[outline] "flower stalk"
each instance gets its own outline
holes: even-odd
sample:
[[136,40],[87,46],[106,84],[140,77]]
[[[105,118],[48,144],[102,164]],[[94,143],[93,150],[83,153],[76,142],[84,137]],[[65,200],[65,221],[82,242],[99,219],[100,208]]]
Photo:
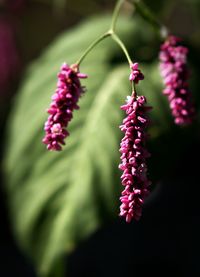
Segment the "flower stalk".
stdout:
[[88,54],[92,51],[92,49],[96,46],[107,37],[111,37],[120,47],[124,53],[126,57],[129,64],[130,66],[132,63],[129,53],[124,44],[115,31],[116,27],[117,20],[119,15],[120,9],[125,1],[123,0],[118,0],[114,9],[111,22],[110,29],[99,37],[93,42],[92,42],[79,59],[76,63],[79,67],[80,65]]
[[153,26],[154,29],[158,31],[162,39],[165,39],[168,35],[168,30],[166,26],[162,24],[158,18],[156,16],[147,6],[142,0],[128,0],[128,2],[129,2],[134,6],[136,10],[141,16],[144,19]]
[[120,9],[122,5],[124,2],[124,0],[118,0],[114,9],[112,17],[111,25],[110,30],[112,30],[114,33],[115,31],[117,19],[119,15]]
[[126,57],[129,64],[130,66],[132,63],[132,61],[128,52],[124,44],[117,34],[113,32],[111,35],[112,39],[118,44],[124,53]]
[[77,62],[75,63],[79,66],[86,56],[91,52],[93,48],[97,45],[103,40],[111,35],[109,32],[107,32],[103,34],[99,37],[93,42],[89,45],[89,46],[81,56]]

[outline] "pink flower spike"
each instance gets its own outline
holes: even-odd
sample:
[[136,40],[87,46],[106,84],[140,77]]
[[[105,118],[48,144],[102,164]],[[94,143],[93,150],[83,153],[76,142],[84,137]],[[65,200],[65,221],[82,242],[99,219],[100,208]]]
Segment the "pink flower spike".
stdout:
[[181,39],[174,36],[169,36],[165,42],[161,45],[159,57],[160,61],[160,70],[164,85],[163,94],[167,96],[175,123],[179,125],[184,125],[192,123],[195,115],[195,110],[192,102],[191,95],[189,88],[188,80],[189,76],[189,71],[187,65],[187,59],[188,49],[180,44],[181,43]]
[[44,127],[45,132],[45,136],[43,139],[43,143],[47,145],[48,150],[58,151],[62,150],[62,145],[65,144],[64,140],[68,135],[69,137],[69,133],[66,129],[73,116],[73,110],[80,108],[77,104],[78,100],[85,90],[81,84],[79,78],[87,78],[86,74],[79,73],[79,70],[77,65],[68,66],[65,62],[61,67],[61,69],[58,75],[57,89],[52,97],[52,102],[49,109],[47,111],[49,115]]
[[126,104],[122,106],[122,109],[126,111],[127,117],[123,120],[123,124],[119,127],[125,134],[121,141],[120,147],[121,157],[121,163],[118,168],[123,171],[121,178],[122,184],[125,188],[122,192],[120,199],[121,203],[120,210],[120,216],[125,217],[126,222],[130,223],[132,219],[138,220],[141,216],[142,206],[145,199],[149,192],[149,188],[150,182],[147,177],[147,171],[146,160],[150,155],[146,149],[145,144],[147,136],[145,130],[149,123],[146,113],[151,107],[145,106],[146,98],[143,96],[134,97],[134,92],[132,96],[127,98]]

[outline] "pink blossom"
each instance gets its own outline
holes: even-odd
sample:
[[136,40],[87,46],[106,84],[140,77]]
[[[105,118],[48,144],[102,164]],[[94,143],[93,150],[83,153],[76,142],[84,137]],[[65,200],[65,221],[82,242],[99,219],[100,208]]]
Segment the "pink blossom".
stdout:
[[119,167],[123,172],[121,179],[124,189],[122,192],[120,199],[121,203],[120,210],[120,216],[125,217],[127,222],[129,222],[133,219],[137,220],[141,217],[142,211],[142,206],[144,202],[145,197],[149,194],[149,186],[151,183],[147,177],[147,171],[146,160],[150,155],[146,149],[145,144],[147,136],[145,130],[149,123],[149,119],[147,118],[146,113],[151,107],[145,106],[146,100],[145,96],[135,96],[135,92],[133,92],[132,96],[129,96],[125,105],[121,106],[122,110],[126,111],[127,116],[123,121],[123,123],[120,127],[121,131],[125,133],[124,137],[122,138],[120,146],[121,157],[121,162]]
[[52,97],[52,102],[49,109],[47,111],[49,115],[44,127],[45,132],[45,136],[42,142],[47,145],[47,150],[53,150],[57,151],[62,150],[62,145],[65,144],[64,140],[68,135],[69,137],[69,133],[66,129],[73,116],[73,109],[79,109],[79,106],[77,104],[78,101],[85,89],[81,84],[79,79],[83,78],[87,78],[87,75],[80,73],[77,65],[70,66],[66,64],[63,64],[60,71],[58,75],[57,89]]
[[180,44],[182,39],[174,36],[169,36],[166,41],[162,44],[159,56],[160,62],[160,71],[163,78],[164,86],[163,94],[167,96],[169,101],[171,110],[176,124],[181,125],[189,124],[193,121],[195,112],[191,98],[191,94],[189,90],[188,80],[189,76],[189,72],[187,66],[187,59],[188,49]]

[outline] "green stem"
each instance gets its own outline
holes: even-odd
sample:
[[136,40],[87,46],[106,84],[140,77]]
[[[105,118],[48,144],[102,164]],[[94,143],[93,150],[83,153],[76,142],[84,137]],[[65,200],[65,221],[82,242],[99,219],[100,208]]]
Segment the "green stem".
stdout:
[[120,10],[121,7],[124,2],[124,0],[118,0],[113,12],[112,18],[111,25],[110,29],[114,32],[115,31],[116,23]]
[[110,36],[112,36],[114,40],[118,43],[126,55],[129,62],[130,63],[131,61],[127,51],[124,45],[119,38],[115,33],[115,29],[117,20],[120,10],[121,7],[125,0],[118,0],[115,7],[113,12],[111,24],[110,29],[105,33],[99,37],[93,42],[92,42],[79,59],[76,63],[79,66],[82,62],[84,59],[89,53],[96,45],[107,37]]
[[113,32],[111,34],[112,39],[118,44],[123,51],[129,63],[130,66],[132,63],[132,61],[126,48],[124,44],[118,36],[118,35]]
[[[131,66],[132,62],[133,63],[127,50],[124,44],[117,34],[111,31],[111,36],[114,41],[118,44],[123,51],[127,59],[130,66]],[[137,95],[135,85],[135,84],[133,81],[131,82],[132,92],[135,96],[136,97]]]
[[111,35],[110,32],[107,32],[105,33],[99,37],[93,42],[92,42],[82,55],[76,63],[78,66],[79,66],[84,59],[93,48],[100,42],[107,37]]
[[147,21],[157,30],[159,30],[160,35],[162,38],[166,38],[168,34],[168,30],[167,27],[162,24],[155,15],[147,6],[142,0],[128,0],[129,2],[133,4],[137,12]]
[[114,9],[113,16],[112,14],[112,19],[110,29],[105,33],[99,37],[93,42],[89,45],[89,46],[76,63],[79,66],[84,59],[89,53],[96,45],[107,37],[111,36],[114,41],[118,44],[123,51],[130,65],[132,64],[132,62],[128,52],[124,44],[115,32],[115,30],[117,19],[119,15],[120,9],[125,0],[118,0]]

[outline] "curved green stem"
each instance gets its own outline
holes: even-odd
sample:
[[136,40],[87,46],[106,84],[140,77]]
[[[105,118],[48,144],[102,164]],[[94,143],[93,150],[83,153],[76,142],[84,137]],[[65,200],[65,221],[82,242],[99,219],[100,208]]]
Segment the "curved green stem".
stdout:
[[113,12],[112,18],[111,25],[110,29],[114,32],[115,31],[116,23],[120,10],[121,7],[124,2],[124,0],[118,0]]
[[124,44],[118,36],[118,35],[113,32],[111,34],[112,39],[118,44],[123,51],[128,61],[129,65],[133,64],[132,63],[132,61],[128,52]]
[[126,0],[133,4],[137,12],[147,21],[157,30],[159,30],[160,35],[162,38],[166,38],[168,35],[168,31],[167,27],[162,24],[155,15],[147,6],[142,0]]
[[79,66],[84,59],[93,48],[100,42],[107,37],[111,35],[110,32],[107,32],[105,33],[99,37],[93,42],[92,42],[82,55],[76,63],[78,66]]
[[[111,37],[120,47],[123,51],[127,59],[130,66],[131,66],[132,62],[133,63],[127,50],[124,44],[117,34],[113,32],[111,32]],[[131,82],[132,92],[135,96],[135,97],[137,96],[135,84],[133,81]]]
[[126,48],[124,44],[115,32],[115,29],[117,20],[120,10],[121,7],[125,0],[118,0],[115,7],[112,17],[111,25],[110,28],[107,32],[103,34],[99,37],[93,42],[92,42],[79,59],[76,63],[79,66],[84,59],[89,53],[96,45],[107,37],[111,36],[114,41],[118,44],[123,51],[128,61],[129,65],[133,64],[132,63],[132,61]]

